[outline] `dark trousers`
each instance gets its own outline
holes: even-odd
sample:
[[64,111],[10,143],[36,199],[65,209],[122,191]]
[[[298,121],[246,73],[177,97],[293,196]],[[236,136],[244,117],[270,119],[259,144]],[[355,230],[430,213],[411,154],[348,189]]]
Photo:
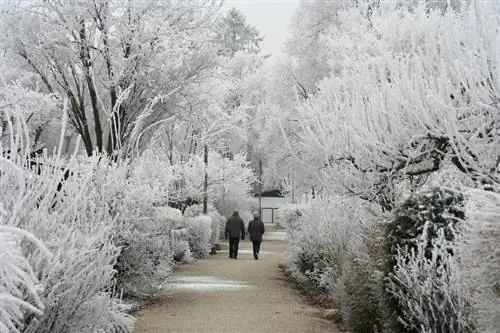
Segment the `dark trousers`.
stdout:
[[238,254],[239,241],[239,237],[234,237],[236,238],[231,237],[230,239],[229,237],[229,257],[232,258],[236,259]]
[[261,241],[252,241],[253,245],[253,252],[254,256],[259,253],[260,249]]

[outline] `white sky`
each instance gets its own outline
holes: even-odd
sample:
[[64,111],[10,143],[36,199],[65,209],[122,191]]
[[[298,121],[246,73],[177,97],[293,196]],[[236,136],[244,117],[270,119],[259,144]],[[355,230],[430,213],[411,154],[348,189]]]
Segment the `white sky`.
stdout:
[[261,45],[262,53],[271,53],[275,56],[282,54],[281,48],[287,37],[289,29],[289,25],[290,19],[294,11],[300,5],[300,0],[226,0],[223,6],[223,10],[234,7],[240,10],[247,18],[248,23],[255,26],[265,38]]

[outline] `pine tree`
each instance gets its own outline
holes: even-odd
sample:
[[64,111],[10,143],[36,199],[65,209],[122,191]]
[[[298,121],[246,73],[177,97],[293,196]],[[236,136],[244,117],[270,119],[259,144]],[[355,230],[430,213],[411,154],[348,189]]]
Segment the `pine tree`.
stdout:
[[256,54],[260,52],[260,43],[263,39],[256,27],[251,25],[246,22],[246,17],[237,8],[232,8],[225,15],[220,18],[216,24],[216,42],[219,46],[218,55],[230,57],[234,56],[236,52],[241,51],[247,52],[252,54]]

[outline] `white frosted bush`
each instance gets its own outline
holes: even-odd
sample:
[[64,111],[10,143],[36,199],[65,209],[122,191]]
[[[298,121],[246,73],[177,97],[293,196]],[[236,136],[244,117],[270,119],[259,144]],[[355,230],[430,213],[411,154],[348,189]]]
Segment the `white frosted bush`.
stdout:
[[346,257],[343,268],[342,276],[334,291],[334,298],[340,308],[343,320],[351,333],[362,333],[382,332],[388,325],[389,311],[386,305],[384,286],[384,268],[386,255],[384,249],[385,223],[382,219],[375,221],[367,221],[360,229],[360,242]]
[[[215,245],[220,239],[223,235],[226,219],[216,210],[214,206],[208,205],[207,209],[208,211],[207,216],[211,218],[212,222],[211,231],[212,229],[212,235],[210,241],[211,246]],[[198,204],[187,207],[184,214],[184,218],[194,217],[203,215],[203,205]]]
[[169,229],[174,228],[178,228],[182,226],[183,222],[183,217],[182,213],[179,209],[168,207],[155,207],[155,217],[159,222],[159,223]]
[[210,252],[211,247],[212,229],[212,220],[210,217],[201,215],[202,216],[198,216],[186,219],[186,227],[188,232],[189,238],[189,243],[191,251],[194,256],[198,258],[204,258],[208,256]]
[[[99,169],[99,179],[95,182],[99,185],[101,196],[100,200],[107,202],[116,216],[117,224],[114,230],[115,234],[115,243],[122,249],[115,266],[117,271],[116,282],[116,290],[126,297],[139,298],[143,299],[151,296],[156,293],[161,285],[172,274],[172,254],[170,250],[170,230],[182,220],[180,211],[167,207],[154,207],[153,203],[161,201],[166,193],[164,187],[158,185],[156,181],[158,176],[150,170],[159,170],[160,166],[155,167],[155,161],[148,160],[147,154],[144,158],[140,159],[129,165],[113,165]],[[168,173],[165,169],[165,179],[168,179]]]
[[[38,280],[27,259],[22,253],[21,244],[21,239],[28,236],[30,240],[34,240],[35,245],[50,257],[50,254],[43,244],[42,244],[31,235],[24,231],[16,228],[0,226],[0,332],[10,332],[17,333],[22,325],[24,315],[33,315],[42,316],[44,307],[39,294],[42,290]],[[2,215],[0,210],[0,217],[6,217],[6,211]]]
[[278,211],[279,216],[277,220],[279,221],[278,224],[288,230],[294,230],[301,219],[304,209],[308,206],[300,204],[286,204],[282,205]]
[[[49,258],[30,243],[23,243],[22,248],[42,287],[39,293],[40,300],[44,305],[43,314],[25,315],[20,326],[23,332],[49,332],[54,333],[71,331],[78,325],[78,316],[85,316],[88,311],[106,311],[115,307],[112,297],[98,305],[93,301],[112,291],[115,272],[114,266],[120,250],[114,245],[112,232],[114,221],[105,203],[92,200],[96,195],[95,188],[91,186],[93,174],[92,167],[72,172],[65,172],[65,163],[55,158],[45,158],[29,170],[24,159],[19,156],[11,156],[10,160],[0,157],[0,192],[11,194],[0,198],[3,209],[8,214],[2,218],[2,224],[27,230],[43,242],[53,255]],[[115,324],[124,328],[122,332],[131,331],[134,321],[121,311],[115,313],[116,322],[99,323],[95,317],[95,325],[102,327]],[[93,164],[97,163],[98,158],[94,157]],[[80,330],[80,332],[94,332],[90,330]],[[92,309],[93,305],[99,308]]]
[[393,269],[394,273],[390,275],[386,286],[389,293],[393,295],[400,305],[403,316],[397,319],[406,327],[424,333],[459,332],[474,332],[472,325],[471,308],[467,298],[467,289],[456,259],[453,255],[454,249],[454,244],[446,239],[444,230],[440,228],[437,232],[437,237],[432,240],[432,250],[430,258],[425,254],[428,250],[428,222],[426,222],[422,235],[416,249],[401,249],[396,257],[396,265]]
[[[106,202],[98,200],[98,187],[94,186],[95,167],[99,162],[98,156],[83,159],[89,163],[80,166],[74,155],[69,162],[61,159],[59,154],[50,157],[43,155],[34,159],[30,158],[30,140],[26,122],[22,116],[23,110],[8,107],[0,109],[3,124],[9,129],[9,136],[0,143],[0,193],[5,194],[0,196],[0,228],[9,232],[18,230],[31,241],[19,240],[14,242],[2,235],[2,246],[8,247],[1,255],[14,254],[19,270],[10,265],[2,265],[1,269],[5,269],[0,284],[6,283],[9,294],[24,302],[18,313],[4,308],[9,302],[0,302],[0,312],[7,310],[10,314],[10,323],[14,319],[15,328],[10,327],[8,331],[64,333],[73,331],[80,326],[78,318],[87,316],[91,313],[113,311],[115,315],[101,322],[99,318],[92,318],[95,327],[120,327],[120,332],[131,332],[133,328],[133,319],[124,313],[125,309],[117,307],[118,302],[112,294],[115,274],[114,265],[120,249],[114,245],[112,232],[115,221]],[[11,283],[14,272],[25,279]],[[111,295],[98,304],[94,301],[106,294]],[[78,329],[84,333],[95,333],[94,329]],[[36,289],[28,284],[37,282]],[[28,279],[31,273],[37,278]],[[2,318],[3,325],[8,322]]]
[[186,228],[171,230],[171,251],[173,255],[174,260],[178,262],[188,263],[192,261],[192,256],[189,244],[189,234]]
[[383,247],[383,223],[377,223],[373,210],[369,211],[361,201],[342,197],[319,197],[296,205],[282,205],[281,219],[290,241],[287,253],[286,265],[292,276],[299,282],[315,288],[322,289],[339,308],[345,322],[353,332],[374,332],[374,329],[383,329],[385,320],[387,316],[384,304],[383,266],[385,261]]
[[462,270],[466,281],[470,288],[472,302],[477,323],[477,332],[493,333],[500,331],[500,212],[500,193],[477,190],[468,190],[467,193],[465,231],[459,241],[459,256]]
[[356,232],[361,221],[356,201],[337,197],[319,197],[312,200],[304,210],[302,217],[297,220],[296,226],[292,229],[288,229],[288,235],[290,239],[286,263],[291,272],[299,281],[306,282],[315,287],[328,288],[333,288],[341,275],[345,257],[356,239]]
[[211,225],[212,232],[211,241],[211,246],[213,246],[219,242],[223,236],[224,235],[226,219],[216,211],[212,211],[208,213],[208,215],[212,221],[212,227]]
[[202,215],[203,205],[193,205],[186,208],[183,218],[182,227],[171,231],[171,247],[175,260],[179,262],[192,262],[192,257],[203,258],[209,255],[211,249],[219,240],[225,220],[215,209],[212,205],[208,205],[208,215]]
[[120,233],[117,237],[118,242],[121,246],[122,250],[115,266],[118,272],[117,276],[116,289],[122,294],[127,297],[144,299],[152,296],[158,291],[162,283],[172,274],[172,261],[168,234],[163,234],[157,235],[139,230],[133,225],[130,230]]
[[133,330],[133,317],[129,315],[123,315],[124,312],[128,312],[132,310],[132,306],[124,304],[119,302],[108,293],[104,293],[90,300],[81,304],[81,311],[75,315],[74,322],[68,333],[91,332],[115,333],[130,332]]

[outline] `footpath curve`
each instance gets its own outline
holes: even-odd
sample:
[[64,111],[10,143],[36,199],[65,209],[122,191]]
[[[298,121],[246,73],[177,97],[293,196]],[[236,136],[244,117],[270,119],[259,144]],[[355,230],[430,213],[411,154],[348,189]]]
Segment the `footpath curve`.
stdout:
[[133,314],[137,319],[135,333],[163,333],[167,332],[184,333],[302,333],[306,332],[319,333],[327,332],[332,333],[339,332],[333,322],[323,319],[320,315],[320,310],[305,304],[304,299],[285,279],[279,267],[284,260],[285,243],[281,232],[274,230],[274,226],[268,224],[261,247],[260,260],[254,260],[251,251],[251,243],[247,240],[240,242],[240,248],[237,260],[228,259],[228,250],[222,250],[206,259],[190,264],[177,267],[176,272],[150,305]]

